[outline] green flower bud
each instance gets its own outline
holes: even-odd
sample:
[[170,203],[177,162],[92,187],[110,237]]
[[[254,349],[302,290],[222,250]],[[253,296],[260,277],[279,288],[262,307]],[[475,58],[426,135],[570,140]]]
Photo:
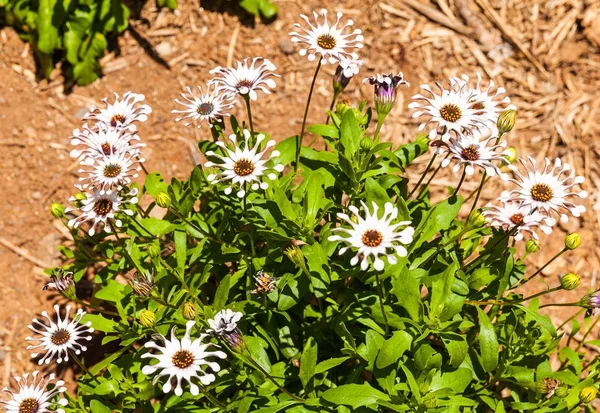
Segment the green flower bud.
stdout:
[[64,217],[64,208],[62,204],[57,202],[55,202],[51,205],[50,210],[51,214],[56,218],[60,218],[59,219]]
[[147,247],[147,251],[151,258],[155,258],[159,256],[161,251],[160,243],[157,239],[155,241],[148,245]]
[[475,228],[479,228],[485,226],[487,221],[479,209],[475,209],[470,215],[468,221],[471,227]]
[[515,124],[516,118],[516,110],[509,109],[502,112],[499,116],[497,122],[498,131],[503,134],[510,132],[513,128]]
[[70,199],[75,207],[80,208],[84,205],[83,204],[81,201],[87,200],[87,196],[85,194],[80,192],[81,193],[78,193],[74,194],[73,198]]
[[568,393],[569,388],[566,386],[561,386],[559,387],[558,387],[555,393],[557,397],[562,398],[566,397]]
[[149,310],[142,310],[140,313],[139,317],[139,321],[141,325],[147,328],[151,328],[154,327],[156,321],[156,317],[154,312]]
[[168,208],[171,204],[171,200],[170,196],[166,193],[164,192],[160,192],[156,197],[156,201],[157,205],[163,208]]
[[517,155],[517,151],[514,147],[510,147],[505,150],[504,156],[511,164],[515,162],[516,161],[518,157]]
[[595,399],[598,393],[598,391],[595,387],[591,386],[590,386],[583,388],[579,393],[579,398],[580,402],[585,404],[589,403]]
[[196,307],[194,303],[188,301],[184,303],[181,309],[183,317],[187,319],[188,320],[193,320],[196,318],[197,310],[196,312]]
[[299,268],[307,272],[306,261],[305,263],[305,258],[301,249],[295,245],[290,246],[292,247],[287,248],[284,252],[287,257]]
[[373,142],[369,137],[365,137],[361,139],[360,145],[361,149],[365,152],[369,152],[373,147]]
[[580,246],[581,242],[581,238],[579,234],[577,233],[573,233],[566,236],[565,241],[565,248],[569,250],[574,250]]
[[573,290],[577,288],[579,286],[580,282],[580,277],[577,275],[573,273],[568,273],[560,276],[560,281],[561,287],[565,290]]
[[533,239],[529,239],[526,243],[526,250],[528,254],[534,253],[540,250],[541,248],[539,242]]
[[434,397],[431,397],[423,399],[423,406],[427,409],[433,409],[437,407],[438,403],[437,404],[437,399]]

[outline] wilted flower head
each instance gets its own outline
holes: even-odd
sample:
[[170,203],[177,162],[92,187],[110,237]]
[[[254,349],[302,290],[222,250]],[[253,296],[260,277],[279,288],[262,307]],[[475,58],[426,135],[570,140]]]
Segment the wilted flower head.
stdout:
[[58,268],[53,270],[50,276],[52,281],[46,283],[43,288],[44,291],[50,288],[54,289],[60,293],[61,295],[70,300],[76,300],[75,282],[73,276],[73,272],[67,271],[61,268]]
[[526,232],[535,240],[540,239],[535,229],[539,229],[549,235],[552,231],[551,226],[547,223],[548,218],[539,212],[534,210],[531,206],[514,201],[503,201],[503,207],[490,204],[486,205],[486,209],[483,213],[491,226],[501,229],[505,231],[509,231],[519,224],[518,228],[514,231],[513,236],[516,241],[522,240]]
[[352,26],[355,23],[349,19],[345,24],[338,27],[343,14],[339,12],[337,14],[337,19],[334,24],[330,25],[328,18],[328,13],[326,9],[322,9],[321,14],[323,18],[323,23],[318,22],[320,17],[318,13],[313,10],[314,25],[306,15],[300,15],[309,27],[308,29],[297,23],[293,24],[295,28],[302,32],[290,32],[291,42],[301,43],[307,46],[299,51],[301,56],[308,55],[309,61],[314,61],[319,54],[321,63],[325,64],[328,62],[332,64],[340,61],[342,57],[348,57],[354,59],[358,59],[358,55],[353,50],[363,48],[362,42],[364,39],[361,30],[357,29],[348,34],[343,34],[345,29]]
[[243,348],[244,344],[244,340],[240,330],[237,326],[237,322],[242,318],[243,314],[240,312],[235,312],[230,309],[224,309],[216,314],[213,319],[209,319],[208,323],[211,328],[206,330],[208,333],[212,333],[220,338],[225,340],[232,348],[239,350]]
[[212,346],[219,347],[211,343],[203,343],[209,335],[203,333],[195,340],[191,340],[191,331],[196,321],[187,321],[186,326],[186,331],[183,338],[179,340],[176,335],[176,327],[172,327],[170,340],[158,333],[152,337],[157,341],[148,341],[143,347],[158,350],[159,354],[145,353],[140,357],[145,358],[155,358],[159,363],[143,366],[142,374],[149,375],[159,372],[153,379],[153,385],[164,376],[168,377],[162,388],[164,393],[169,393],[175,384],[175,394],[180,397],[183,393],[182,381],[189,383],[191,395],[198,396],[200,387],[191,380],[199,380],[204,386],[214,382],[216,378],[213,372],[218,372],[221,368],[218,363],[209,361],[209,358],[216,357],[222,359],[227,357],[223,351],[206,351]]
[[374,86],[374,101],[376,110],[379,116],[386,116],[391,110],[396,99],[398,87],[402,85],[409,86],[409,83],[403,79],[403,73],[401,71],[396,75],[389,73],[378,74],[364,79],[363,83],[369,82],[370,84]]
[[214,167],[221,168],[223,172],[208,175],[207,179],[212,185],[224,181],[231,181],[231,185],[224,190],[225,194],[231,194],[234,185],[239,184],[240,188],[236,195],[242,199],[246,194],[246,183],[254,190],[262,189],[264,190],[268,188],[269,184],[262,180],[265,174],[268,179],[273,180],[277,178],[276,172],[281,173],[285,167],[280,164],[269,166],[266,165],[269,159],[279,156],[279,151],[272,151],[268,159],[262,159],[269,148],[275,146],[276,142],[270,139],[266,144],[264,149],[260,151],[262,141],[266,138],[264,134],[257,134],[255,146],[250,148],[250,131],[244,129],[244,145],[243,150],[239,144],[235,134],[229,135],[229,140],[233,143],[234,147],[232,150],[221,141],[215,143],[221,147],[226,154],[226,156],[219,155],[212,151],[206,152],[206,156],[221,159],[222,163],[217,163],[210,161],[205,163],[206,168]]
[[[54,383],[55,378],[55,374],[51,374],[47,376],[43,374],[38,378],[39,371],[35,371],[31,374],[27,373],[19,377],[17,376],[13,377],[19,388],[16,392],[6,387],[2,391],[9,393],[11,398],[5,401],[0,401],[4,406],[6,413],[65,413],[63,407],[68,405],[68,401],[63,397],[63,393],[68,389],[64,386],[64,381],[59,380]],[[48,385],[52,385],[52,389],[48,390]],[[58,395],[59,399],[55,400]]]
[[152,292],[154,288],[153,274],[144,274],[140,273],[137,269],[133,269],[125,275],[128,283],[128,284],[132,289],[135,294],[141,297],[148,297]]
[[[515,165],[509,165],[510,170],[515,174],[517,179],[508,179],[520,188],[510,191],[504,191],[500,197],[504,199],[519,199],[524,205],[529,205],[548,215],[552,213],[559,214],[561,222],[568,222],[568,217],[563,211],[567,211],[577,218],[587,209],[582,205],[576,205],[568,199],[574,197],[583,198],[587,197],[587,191],[574,192],[571,188],[584,182],[584,176],[576,176],[570,165],[557,158],[553,163],[546,157],[543,170],[538,169],[536,160],[529,156],[530,168],[522,158],[520,162],[527,173],[522,175]],[[555,221],[552,217],[547,223],[554,225]]]
[[[91,321],[81,325],[80,323],[86,312],[80,309],[76,313],[73,320],[69,321],[70,305],[66,305],[66,313],[63,320],[60,316],[60,309],[58,305],[54,305],[56,313],[56,322],[50,319],[46,311],[41,313],[49,322],[49,326],[33,318],[32,324],[27,327],[41,336],[41,338],[26,337],[27,341],[40,343],[35,345],[29,345],[26,349],[39,349],[45,353],[38,362],[41,366],[44,362],[48,365],[55,356],[59,365],[63,360],[68,362],[70,351],[78,355],[82,352],[87,350],[87,347],[79,343],[80,340],[90,341],[92,337],[91,333],[95,330],[91,327]],[[33,358],[37,357],[39,353],[32,353]]]
[[83,120],[91,120],[108,125],[114,128],[126,128],[135,122],[145,122],[152,111],[151,107],[145,104],[139,105],[145,99],[144,95],[127,91],[120,100],[118,93],[114,93],[115,97],[114,103],[108,103],[108,98],[101,99],[106,104],[106,108],[99,108],[93,105],[89,112],[83,116]]
[[[237,61],[237,68],[231,68],[217,67],[209,72],[218,75],[210,81],[210,84],[216,84],[215,92],[223,92],[227,94],[247,96],[252,100],[257,100],[257,91],[261,91],[267,94],[271,94],[270,89],[274,89],[276,85],[272,77],[280,77],[274,73],[276,67],[270,60],[259,57],[254,57],[249,65],[248,62],[248,57],[241,62]],[[260,64],[256,66],[259,60]]]
[[554,396],[559,387],[560,387],[561,381],[557,379],[545,378],[534,383],[534,387],[537,392],[544,395],[547,400]]
[[[190,87],[186,87],[187,95],[183,92],[181,96],[184,100],[175,99],[175,102],[185,107],[187,109],[179,110],[172,110],[172,114],[182,114],[182,117],[176,117],[175,122],[184,121],[186,127],[195,122],[199,128],[203,121],[207,121],[209,126],[212,127],[212,122],[222,122],[222,117],[230,115],[229,111],[233,108],[235,101],[232,94],[226,93],[221,93],[217,90],[215,83],[209,84],[206,89],[206,93],[203,93],[202,88],[198,85],[198,95],[195,94]],[[209,90],[213,88],[212,92]]]
[[270,275],[262,269],[256,273],[254,277],[255,281],[255,289],[250,292],[253,294],[268,294],[275,290],[276,286],[276,279]]

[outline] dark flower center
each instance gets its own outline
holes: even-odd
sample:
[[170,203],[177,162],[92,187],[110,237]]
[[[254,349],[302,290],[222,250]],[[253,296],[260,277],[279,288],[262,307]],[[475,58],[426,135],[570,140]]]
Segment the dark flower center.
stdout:
[[211,114],[213,112],[214,108],[214,106],[210,103],[203,103],[199,105],[197,109],[197,113],[203,116],[207,116]]
[[121,169],[120,165],[116,164],[109,164],[104,167],[104,171],[103,172],[105,177],[110,178],[114,178],[120,174],[121,173]]
[[101,215],[102,216],[106,215],[111,211],[112,207],[112,201],[109,199],[105,198],[101,198],[94,202],[93,210],[97,215]]
[[51,338],[51,342],[56,345],[63,345],[67,343],[70,340],[71,336],[69,332],[64,329],[60,329],[58,330],[52,334]]
[[321,48],[329,50],[334,48],[336,45],[336,40],[332,35],[328,34],[323,34],[318,37],[317,42],[317,43]]
[[122,123],[121,124],[124,122],[125,118],[123,115],[117,114],[111,118],[111,123],[110,121],[111,126],[116,127],[118,123]]
[[236,161],[233,168],[235,173],[239,176],[246,176],[251,174],[254,170],[254,166],[252,162],[250,160],[246,159],[238,159],[240,160]]
[[190,351],[186,350],[179,350],[172,356],[172,361],[175,366],[181,369],[184,369],[192,365],[194,361],[194,357]]
[[107,156],[111,154],[112,150],[112,145],[111,145],[107,142],[106,142],[101,145],[101,149],[103,153],[103,154]]
[[462,154],[463,158],[469,161],[475,161],[479,159],[479,152],[477,147],[473,145],[472,145],[463,149]]
[[381,244],[382,240],[382,233],[376,230],[368,230],[363,234],[362,239],[362,241],[364,245],[371,247],[375,247]]
[[531,191],[531,196],[535,201],[542,202],[548,202],[553,196],[553,192],[549,185],[542,183],[537,183],[532,186]]
[[524,215],[520,213],[514,213],[510,218],[510,220],[513,224],[518,225],[522,223],[523,223],[524,217]]
[[474,102],[470,107],[471,109],[476,110],[481,110],[485,109],[485,103],[483,102]]
[[237,82],[236,86],[237,89],[245,88],[252,89],[253,85],[254,85],[253,82],[247,79],[244,79]]
[[453,104],[446,104],[441,107],[440,112],[441,117],[445,120],[449,122],[454,122],[458,121],[461,117],[462,113],[460,109],[457,105]]
[[23,400],[20,402],[19,407],[18,413],[37,413],[39,409],[40,405],[39,401],[37,399],[31,398],[27,398]]

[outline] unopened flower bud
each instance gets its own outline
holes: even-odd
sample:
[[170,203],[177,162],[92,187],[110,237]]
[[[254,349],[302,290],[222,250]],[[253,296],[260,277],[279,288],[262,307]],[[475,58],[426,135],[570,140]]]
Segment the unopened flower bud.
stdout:
[[168,208],[171,204],[171,199],[169,195],[165,192],[160,192],[156,197],[156,204],[161,207],[164,208]]
[[513,128],[515,124],[516,118],[516,110],[512,109],[509,109],[502,112],[499,116],[497,122],[497,126],[499,133],[504,134],[510,132]]
[[147,328],[151,328],[154,327],[156,321],[156,317],[154,312],[149,310],[142,310],[139,315],[139,321],[141,325]]
[[587,386],[589,387],[584,387],[579,393],[579,398],[580,402],[585,404],[589,403],[595,399],[598,393],[598,390],[593,386]]
[[76,208],[80,208],[84,205],[83,204],[81,201],[87,200],[87,196],[84,193],[80,192],[75,194],[74,194],[72,198],[69,199],[73,204]]
[[188,320],[193,320],[196,318],[197,310],[196,312],[196,307],[194,303],[188,301],[184,303],[181,310],[182,312],[183,317],[187,319]]
[[364,79],[363,83],[368,82],[374,86],[374,99],[375,107],[379,117],[385,117],[392,110],[394,102],[395,102],[399,86],[404,85],[409,86],[409,83],[403,80],[403,74],[399,73],[398,75],[388,74],[383,73]]
[[341,57],[337,68],[333,78],[333,83],[334,93],[338,94],[346,88],[350,81],[352,77],[358,74],[360,67],[365,63],[360,60],[352,59]]
[[526,249],[527,253],[534,253],[540,250],[541,248],[540,244],[537,240],[531,239],[529,239],[526,243]]
[[297,245],[293,245],[284,251],[285,254],[297,267],[306,271],[307,270],[306,265],[305,259],[301,249]]
[[513,147],[508,147],[504,152],[504,156],[511,164],[515,162],[516,161],[518,157],[517,150]]
[[479,209],[475,209],[469,216],[468,223],[474,228],[478,228],[484,226],[487,222],[485,217],[481,212]]
[[365,152],[369,152],[373,147],[373,142],[369,137],[365,136],[365,138],[364,136],[360,142],[360,145],[361,149]]
[[577,233],[573,233],[568,235],[567,235],[565,239],[565,248],[569,250],[574,250],[580,246],[581,242],[581,238],[579,234]]
[[43,290],[48,290],[49,288],[53,288],[66,298],[73,301],[77,301],[75,283],[73,275],[73,272],[68,272],[61,268],[57,269],[53,270],[50,276],[52,281],[49,282],[44,285]]
[[567,393],[568,395],[568,389],[570,389],[566,386],[561,386],[557,388],[556,393],[555,393],[557,397],[562,398],[566,397]]
[[160,243],[157,239],[147,246],[147,251],[151,258],[155,258],[159,256],[161,251]]
[[60,218],[59,219],[64,217],[64,207],[61,203],[55,202],[51,205],[50,210],[51,214],[56,218]]
[[132,289],[134,293],[140,297],[148,297],[152,293],[154,286],[153,279],[153,275],[148,275],[139,273],[135,268],[126,275],[127,281],[129,285]]
[[547,396],[544,398],[548,399],[555,395],[556,391],[558,390],[561,383],[560,380],[549,378],[545,378],[535,382],[533,385],[533,389],[538,393]]
[[565,290],[573,290],[577,288],[579,286],[580,282],[580,277],[577,275],[573,273],[568,273],[560,276],[560,281],[561,287]]
[[437,399],[434,397],[427,397],[423,399],[423,406],[427,409],[433,409],[437,407],[438,403],[437,404]]

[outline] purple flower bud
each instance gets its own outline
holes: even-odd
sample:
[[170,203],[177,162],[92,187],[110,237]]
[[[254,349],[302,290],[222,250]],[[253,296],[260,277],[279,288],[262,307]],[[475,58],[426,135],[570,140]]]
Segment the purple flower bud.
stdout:
[[369,82],[372,85],[374,85],[374,97],[375,107],[379,116],[386,116],[391,110],[396,98],[398,87],[401,85],[409,86],[409,83],[403,80],[403,73],[399,71],[398,75],[388,74],[377,74],[377,76],[372,76],[363,80],[363,83]]

